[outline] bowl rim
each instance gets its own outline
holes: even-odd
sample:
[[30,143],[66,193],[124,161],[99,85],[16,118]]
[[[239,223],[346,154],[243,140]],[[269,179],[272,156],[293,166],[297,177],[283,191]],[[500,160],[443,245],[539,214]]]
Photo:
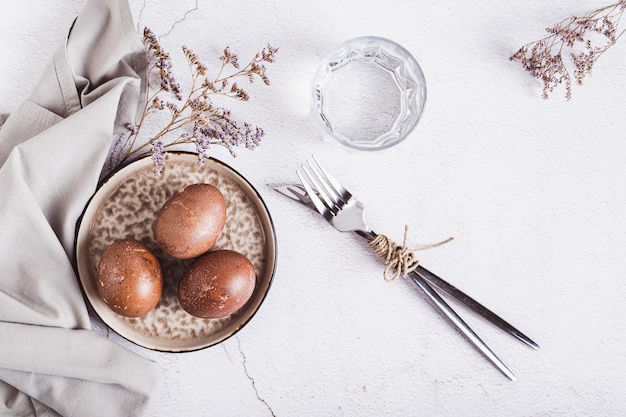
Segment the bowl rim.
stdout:
[[[249,190],[253,192],[264,212],[271,234],[271,239],[266,235],[266,245],[269,244],[269,254],[268,260],[272,267],[268,267],[267,282],[256,307],[242,322],[235,322],[235,326],[227,331],[224,336],[213,342],[188,348],[167,348],[153,344],[141,343],[124,334],[107,322],[94,306],[84,286],[79,252],[83,245],[81,244],[90,233],[84,230],[89,228],[84,223],[85,217],[92,210],[98,210],[91,205],[99,194],[115,178],[128,171],[132,171],[139,164],[145,164],[150,157],[149,155],[129,162],[109,173],[98,185],[95,191],[85,205],[81,214],[77,220],[75,232],[73,264],[76,277],[79,283],[88,310],[93,312],[106,327],[122,338],[142,348],[154,351],[174,353],[182,353],[198,351],[220,344],[232,337],[247,325],[258,312],[265,301],[273,284],[276,272],[278,256],[278,249],[275,225],[267,204],[258,191],[246,177],[228,164],[213,157],[205,157],[204,163],[212,163],[222,167],[236,176]],[[193,156],[197,160],[199,154],[187,151],[168,151],[168,155],[176,157],[180,156],[187,157]]]

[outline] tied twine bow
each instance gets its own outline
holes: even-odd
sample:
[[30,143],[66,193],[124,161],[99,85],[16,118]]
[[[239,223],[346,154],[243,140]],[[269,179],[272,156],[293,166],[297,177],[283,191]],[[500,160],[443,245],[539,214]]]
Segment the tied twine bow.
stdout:
[[385,261],[386,266],[383,272],[384,279],[388,282],[392,282],[400,276],[405,277],[419,266],[420,263],[416,256],[415,252],[422,250],[438,247],[448,243],[455,238],[451,237],[441,242],[416,249],[408,249],[406,245],[408,226],[405,225],[404,237],[402,246],[399,246],[385,235],[379,235],[368,244],[375,253]]

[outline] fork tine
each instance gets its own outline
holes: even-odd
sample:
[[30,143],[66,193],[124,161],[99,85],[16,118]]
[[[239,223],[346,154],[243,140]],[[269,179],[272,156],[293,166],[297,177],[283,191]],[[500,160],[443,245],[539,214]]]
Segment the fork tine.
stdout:
[[330,214],[332,216],[330,209],[322,199],[320,199],[318,195],[313,188],[315,185],[311,186],[312,182],[305,169],[303,174],[299,171],[295,171],[307,193],[310,198],[318,212],[327,218]]
[[329,192],[327,188],[328,186],[324,184],[324,182],[313,169],[309,166],[302,166],[304,172],[307,176],[312,186],[316,191],[318,195],[324,203],[328,210],[334,215],[336,215],[339,209],[336,198],[333,197],[332,192]]
[[[347,200],[352,196],[339,182],[336,178],[332,176],[329,172],[324,169],[314,156],[311,157],[317,167],[319,172],[331,186],[337,195],[339,195],[341,200],[345,203],[347,203]],[[309,162],[310,166],[312,164]]]
[[339,210],[340,208],[345,202],[339,192],[328,179],[325,172],[321,168],[319,164],[315,164],[310,161],[306,161],[311,171],[315,176],[315,178],[320,186],[322,187],[324,192],[332,201],[334,206]]

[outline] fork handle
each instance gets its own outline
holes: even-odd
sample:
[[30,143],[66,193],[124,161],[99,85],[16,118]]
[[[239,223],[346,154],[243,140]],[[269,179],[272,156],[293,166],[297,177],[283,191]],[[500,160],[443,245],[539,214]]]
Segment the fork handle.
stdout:
[[[517,380],[514,374],[464,321],[426,281],[426,278],[420,273],[418,269],[407,274],[411,279],[424,293],[446,318],[450,320],[471,343],[480,351],[505,375],[513,381]],[[362,231],[360,230],[355,232],[369,241],[377,237],[376,233],[372,231]]]
[[512,325],[489,309],[462,291],[422,266],[420,264],[416,270],[426,279],[428,283],[433,285],[454,299],[458,301],[501,330],[536,350],[540,349],[539,345]]
[[505,375],[514,382],[517,378],[509,369],[481,339],[458,315],[424,279],[418,272],[414,271],[408,274],[411,279],[425,294],[435,305],[461,332],[476,347]]

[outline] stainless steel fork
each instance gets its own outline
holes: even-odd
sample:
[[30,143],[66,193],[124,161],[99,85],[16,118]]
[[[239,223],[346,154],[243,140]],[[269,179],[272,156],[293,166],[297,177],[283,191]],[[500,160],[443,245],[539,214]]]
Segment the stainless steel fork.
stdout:
[[[314,157],[310,160],[297,173],[309,199],[319,213],[333,226],[341,232],[355,232],[370,241],[378,236],[365,222],[363,204],[339,183],[335,178],[322,168]],[[501,372],[513,381],[517,379],[511,371],[464,321],[459,316],[427,282],[433,282],[450,295],[460,300],[499,327],[535,349],[539,349],[538,345],[502,319],[473,299],[424,268],[420,266],[414,271],[408,274],[411,279],[446,317],[460,330],[462,334],[490,360]],[[297,196],[302,200],[304,196]]]

